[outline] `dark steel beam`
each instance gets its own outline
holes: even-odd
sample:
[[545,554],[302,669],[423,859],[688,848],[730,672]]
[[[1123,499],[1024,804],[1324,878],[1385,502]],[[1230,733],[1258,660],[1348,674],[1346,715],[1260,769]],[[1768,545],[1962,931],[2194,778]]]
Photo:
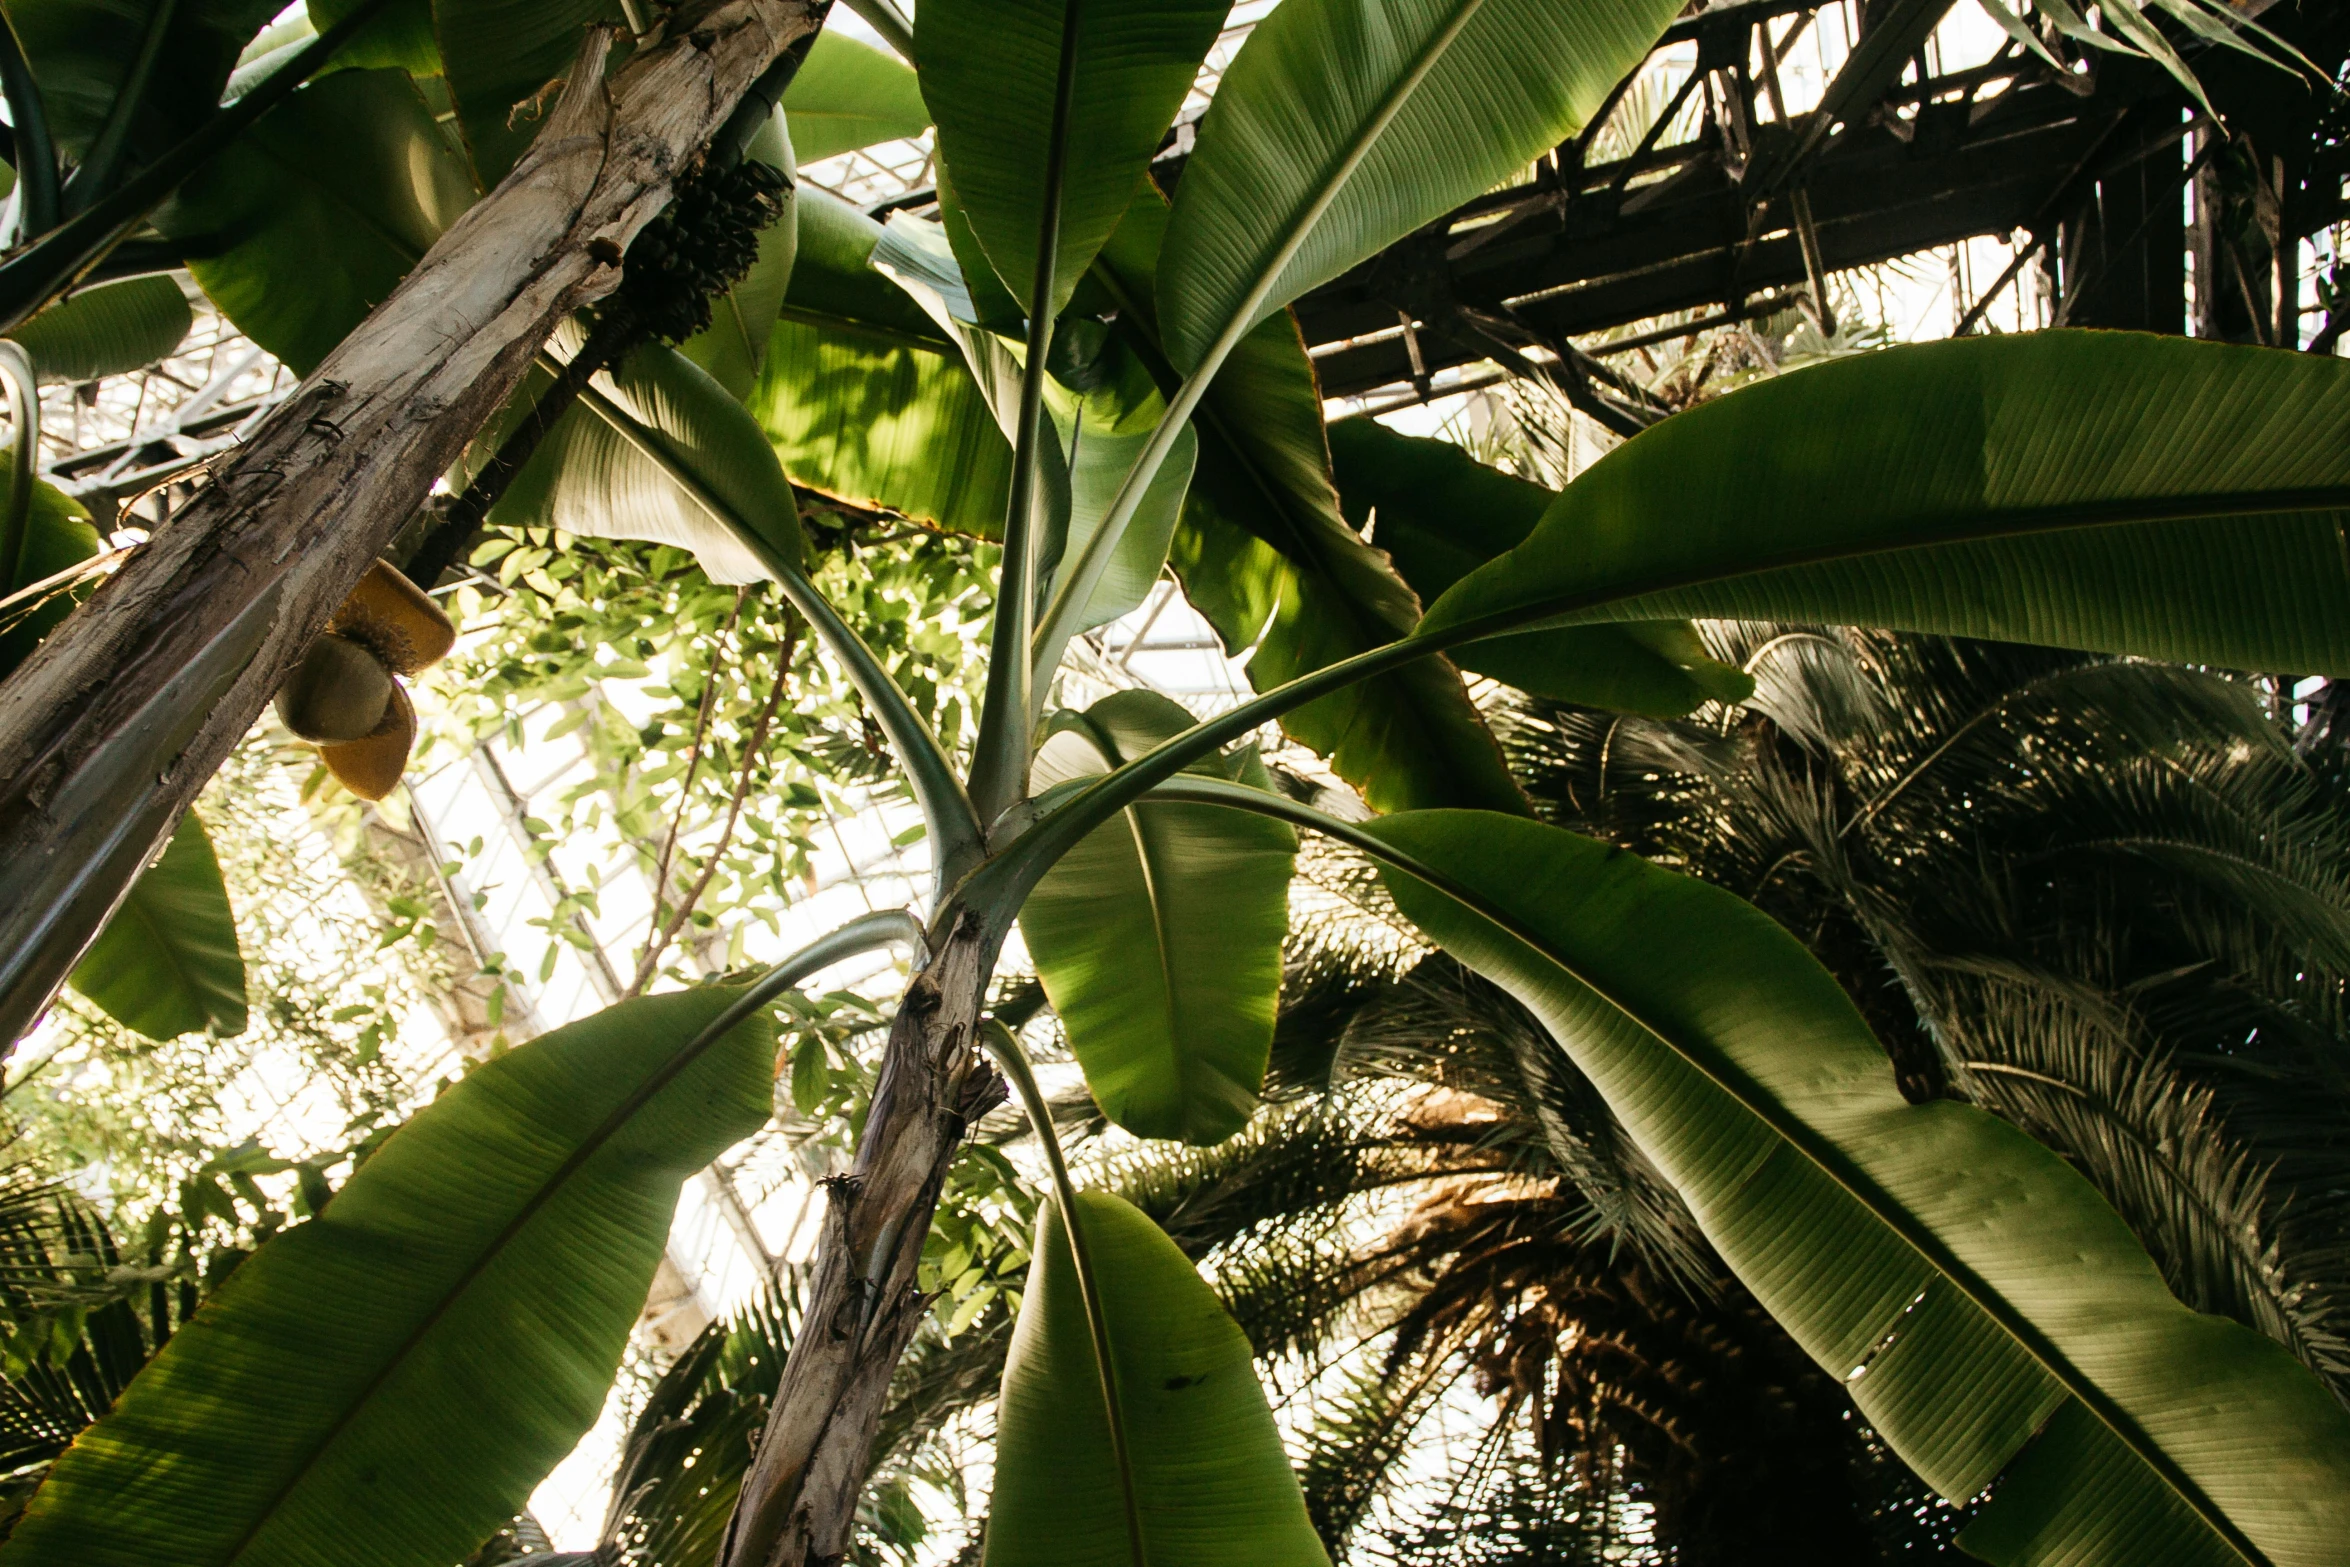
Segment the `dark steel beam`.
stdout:
[[1782,146],[1768,162],[1758,157],[1745,182],[1749,200],[1759,207],[1777,195],[1821,146],[1837,124],[1852,125],[1895,86],[1911,58],[1918,55],[1955,0],[1880,0],[1862,7],[1862,28],[1853,50],[1794,139]]

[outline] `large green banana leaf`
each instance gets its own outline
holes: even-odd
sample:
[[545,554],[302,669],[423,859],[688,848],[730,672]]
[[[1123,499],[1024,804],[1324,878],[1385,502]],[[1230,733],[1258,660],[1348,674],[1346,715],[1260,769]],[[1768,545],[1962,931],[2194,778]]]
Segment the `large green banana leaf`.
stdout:
[[[1318,389],[1297,328],[1284,314],[1260,324],[1240,342],[1200,403],[1191,422],[1201,441],[1195,479],[1171,556],[1187,595],[1232,652],[1254,647],[1247,673],[1259,692],[1404,635],[1419,617],[1419,602],[1385,560],[1344,521],[1331,478]],[[1452,806],[1523,810],[1522,798],[1452,665],[1430,658],[1307,704],[1283,718],[1286,732],[1319,753],[1381,810]],[[1155,189],[1144,189],[1108,243],[1093,273],[1121,325],[1168,376],[1152,304],[1168,209]]]
[[[1033,295],[1049,171],[1060,174],[1054,293],[1048,314],[1057,318],[1087,267],[1133,201],[1144,172],[1224,23],[1229,7],[1223,0],[1095,0],[1076,8],[1060,0],[932,0],[914,13],[923,95],[937,119],[940,155],[979,243],[1024,312]],[[1073,17],[1073,78],[1061,145],[1054,146],[1057,89],[1064,53],[1064,23]]]
[[876,342],[926,347],[941,355],[954,356],[960,351],[918,303],[871,264],[884,232],[883,225],[833,193],[812,187],[801,190],[797,205],[798,257],[782,313],[785,320],[799,320],[832,331],[861,333]]
[[5,0],[5,14],[20,40],[40,88],[43,108],[59,151],[78,164],[107,121],[157,14],[170,5],[162,48],[141,103],[128,128],[121,169],[134,169],[154,159],[211,115],[246,43],[282,8],[280,0]]
[[[1255,1107],[1269,1055],[1281,978],[1296,835],[1281,823],[1206,806],[1143,801],[1092,832],[1043,877],[1020,911],[1020,929],[1097,1103],[1112,1120],[1141,1136],[1213,1144],[1241,1128]],[[1193,726],[1194,717],[1164,695],[1135,689],[1114,694],[1081,714],[1057,714],[1031,773],[1036,789],[1103,773]],[[1263,784],[1263,768],[1249,751],[1193,765],[1202,775]]]
[[[1134,387],[1108,386],[1083,394],[1051,378],[1042,392],[1048,419],[1038,443],[1039,607],[1103,522],[1166,406],[1137,365]],[[967,368],[1008,443],[1016,436],[1024,355],[1001,336],[979,324],[985,311],[973,293],[993,276],[970,277],[945,225],[893,215],[871,261],[905,289],[960,348]],[[1116,619],[1141,603],[1162,572],[1195,465],[1197,442],[1187,424],[1156,471],[1099,579],[1065,626],[1041,628],[1035,654],[1042,679],[1057,665],[1069,635]]]
[[739,400],[747,396],[756,382],[796,264],[798,241],[796,158],[781,116],[774,117],[753,136],[745,155],[775,167],[796,181],[783,195],[781,213],[759,237],[757,257],[748,274],[712,302],[712,325],[680,346],[680,352],[710,374],[729,394]]
[[[1329,425],[1328,435],[1344,513],[1354,528],[1374,532],[1376,542],[1423,601],[1431,601],[1469,571],[1524,541],[1557,493],[1482,465],[1452,442],[1402,435],[1366,418],[1351,418]],[[1686,620],[1558,629],[1539,636],[1472,644],[1455,658],[1461,666],[1540,694],[1592,706],[1659,716],[1681,716],[1711,699],[1742,703],[1752,692],[1752,678],[1711,658]]]
[[[632,352],[615,375],[598,374],[581,400],[545,437],[491,514],[503,524],[555,526],[582,536],[648,540],[690,549],[713,581],[732,584],[763,580],[770,574],[722,517],[717,506],[764,532],[796,563],[803,550],[795,498],[765,433],[747,411],[678,350],[651,343]],[[604,417],[605,406],[619,410],[626,422]],[[577,327],[566,327],[569,348],[577,345]]]
[[56,1465],[0,1554],[0,1562],[88,1567],[316,1567],[450,1567],[506,1520],[595,1419],[663,1250],[681,1182],[769,1115],[774,1035],[763,1016],[739,1023],[691,1058],[681,1053],[741,992],[705,989],[625,1002],[479,1066],[392,1136],[314,1219],[271,1240],[233,1274]]
[[456,102],[458,125],[482,189],[494,188],[534,138],[555,97],[544,89],[569,73],[586,28],[599,24],[627,28],[621,0],[433,0],[433,17],[448,86]]
[[1683,8],[1678,0],[1288,0],[1258,25],[1222,77],[1180,184],[1159,283],[1159,314],[1171,359],[1188,374],[1228,331],[1255,324],[1302,293],[1507,179],[1577,129]]
[[927,525],[989,538],[999,535],[1007,501],[1012,452],[956,346],[905,292],[869,265],[883,227],[835,196],[804,188],[797,199],[798,255],[760,377],[746,400],[792,480],[854,504],[891,508]]
[[2099,1567],[2213,1567],[2244,1562],[2300,1567],[2339,1563],[2350,1534],[2350,1416],[2285,1349],[2247,1328],[2181,1306],[2117,1215],[2058,1157],[1989,1113],[1950,1101],[1906,1102],[1883,1051],[1835,980],[1784,929],[1733,895],[1553,827],[1479,812],[1387,817],[1364,828],[1446,885],[1391,868],[1385,876],[1403,912],[1455,956],[1504,986],[1539,1016],[1682,1195],[1722,1257],[1811,1356],[1840,1379],[1877,1431],[1932,1486],[1955,1501],[2001,1482],[1962,1543],[1991,1562]]
[[[1136,418],[1121,418],[1099,398],[1055,399],[1051,412],[1062,447],[1070,452],[1071,510],[1063,561],[1072,564],[1106,518],[1119,491],[1151,438],[1149,428],[1165,408],[1154,392]],[[1189,425],[1178,434],[1174,449],[1155,472],[1141,502],[1117,540],[1106,569],[1085,600],[1073,625],[1078,632],[1114,621],[1142,604],[1163,573],[1196,469],[1198,442]],[[1058,664],[1061,648],[1044,648],[1039,661],[1048,668]]]
[[[430,0],[391,0],[375,20],[339,51],[334,60],[337,68],[402,68],[419,78],[444,75]],[[306,0],[306,11],[314,33],[323,33],[359,6],[363,0]]]
[[917,137],[931,122],[914,70],[890,55],[845,35],[827,30],[819,34],[782,98],[795,150],[801,158],[813,162],[886,141]]
[[[1108,1330],[1143,1542],[1150,1562],[1188,1567],[1327,1567],[1241,1330],[1175,1244],[1144,1214],[1114,1195],[1083,1191],[1076,1200]],[[1077,1271],[1056,1203],[1041,1205],[1026,1294],[1006,1361],[998,1408],[996,1462],[982,1567],[1133,1567],[1123,1487],[1112,1454],[1109,1422]]]
[[42,381],[81,381],[138,370],[173,353],[192,327],[192,311],[177,281],[167,276],[145,276],[85,289],[46,309],[10,334],[32,357]]
[[389,69],[338,71],[301,88],[188,181],[157,222],[191,252],[190,270],[206,293],[240,330],[301,373],[307,373],[388,295],[479,192],[414,83],[404,72]]
[[2350,507],[2350,362],[2273,350],[2126,333],[2066,331],[1909,346],[1802,370],[1677,415],[1614,451],[1571,484],[1524,544],[1460,581],[1431,608],[1425,629],[1438,632],[1495,617],[1549,617],[1549,624],[1701,616],[1861,623],[2293,673],[2350,673],[2350,565],[2341,520]]
[[128,1028],[151,1039],[164,1040],[207,1029],[221,1038],[243,1033],[248,1021],[246,973],[230,901],[214,849],[199,819],[192,812],[183,817],[159,859],[142,872],[68,979],[73,988]]
[[1453,441],[1405,435],[1359,415],[1330,422],[1326,431],[1343,514],[1350,525],[1373,539],[1416,593],[1429,603],[1468,573],[1525,540],[1558,492],[1479,463]]
[[[0,579],[9,595],[65,573],[99,553],[103,543],[83,507],[49,483],[35,479],[26,522],[26,531],[13,578],[7,575],[5,563],[0,563]],[[38,599],[0,612],[0,678],[23,661],[88,592],[95,579],[86,577],[81,583],[59,588]],[[6,505],[14,485],[13,470],[0,464],[0,508]]]
[[937,172],[935,187],[939,217],[973,300],[975,322],[997,332],[1016,337],[1025,337],[1026,307],[1012,295],[988,259],[952,182],[951,171],[941,167]]

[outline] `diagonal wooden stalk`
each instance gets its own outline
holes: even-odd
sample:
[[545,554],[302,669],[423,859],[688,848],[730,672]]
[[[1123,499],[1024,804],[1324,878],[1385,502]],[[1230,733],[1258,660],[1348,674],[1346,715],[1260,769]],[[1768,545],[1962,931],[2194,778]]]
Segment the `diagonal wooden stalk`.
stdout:
[[499,188],[467,212],[386,300],[266,422],[197,499],[109,579],[0,689],[0,1041],[13,1040],[37,1014],[185,806],[247,730],[326,619],[517,383],[558,323],[617,284],[612,258],[668,203],[671,184],[780,53],[821,25],[827,0],[720,0],[690,32],[642,52],[606,82],[607,34],[591,35],[543,132]]
[[856,1508],[893,1370],[932,1305],[917,1283],[922,1251],[940,1190],[966,1129],[1004,1098],[1004,1084],[979,1055],[980,1013],[1004,929],[957,909],[942,916],[931,937],[936,954],[910,986],[893,1023],[852,1172],[828,1183],[824,1230],[803,1315],[718,1558],[720,1567],[804,1567],[841,1561],[852,1543]]

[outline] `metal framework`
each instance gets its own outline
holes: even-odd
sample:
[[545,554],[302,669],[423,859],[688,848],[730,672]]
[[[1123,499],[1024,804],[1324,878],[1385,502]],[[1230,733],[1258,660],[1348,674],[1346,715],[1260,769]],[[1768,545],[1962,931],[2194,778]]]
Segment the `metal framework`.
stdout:
[[[2027,235],[2001,289],[2036,259],[2050,285],[2050,320],[2301,346],[2329,330],[2303,293],[2297,247],[2344,217],[2345,121],[2324,87],[2227,48],[2181,43],[2218,119],[2153,63],[2084,49],[2043,28],[2051,60],[2012,38],[1989,59],[1946,65],[1931,42],[1954,0],[1748,0],[1710,6],[1676,24],[1580,135],[1542,158],[1522,184],[1479,198],[1301,299],[1296,312],[1329,398],[1440,394],[1439,372],[1485,361],[1522,375],[1533,369],[1609,399],[1613,389],[1594,356],[1786,309],[1828,310],[1825,275],[1987,235]],[[2350,18],[2341,7],[2278,5],[2262,18],[2333,78],[2350,52]],[[1807,41],[1832,62],[1833,74],[1799,94],[1782,66]],[[1574,341],[1641,323],[1654,329],[1592,344]],[[1162,178],[1180,179],[1181,151],[1162,161]]]

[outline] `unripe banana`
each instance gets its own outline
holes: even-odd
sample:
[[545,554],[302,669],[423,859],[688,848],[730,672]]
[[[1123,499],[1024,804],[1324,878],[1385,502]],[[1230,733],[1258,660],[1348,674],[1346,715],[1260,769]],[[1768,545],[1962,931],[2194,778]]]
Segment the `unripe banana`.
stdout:
[[321,745],[320,760],[349,791],[367,800],[381,800],[399,784],[416,734],[415,712],[405,692],[394,682],[391,688],[389,704],[376,730],[366,737],[346,743]]
[[398,570],[379,559],[355,587],[276,695],[277,712],[294,735],[319,746],[322,762],[353,794],[379,801],[399,783],[416,734],[415,712],[394,674],[412,675],[443,658],[454,645],[455,629],[436,603]]
[[321,635],[277,691],[275,708],[289,730],[302,739],[319,744],[356,741],[374,733],[382,724],[393,699],[394,683],[390,674],[371,652],[357,643],[333,634]]

